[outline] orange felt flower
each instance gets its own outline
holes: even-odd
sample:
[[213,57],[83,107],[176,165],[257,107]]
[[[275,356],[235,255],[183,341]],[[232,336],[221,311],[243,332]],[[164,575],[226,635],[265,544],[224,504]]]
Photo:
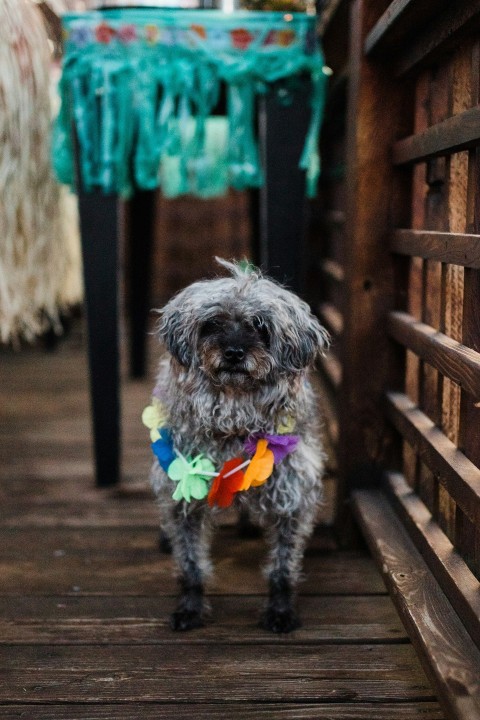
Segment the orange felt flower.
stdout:
[[[208,496],[208,502],[210,506],[216,505],[222,508],[228,507],[232,504],[235,493],[239,491],[243,484],[244,474],[241,469],[236,472],[232,472],[236,468],[243,464],[243,459],[237,457],[225,462],[218,476],[215,477],[211,486]],[[229,473],[228,477],[224,476]]]
[[255,487],[264,484],[273,472],[274,462],[274,454],[268,447],[268,441],[265,439],[260,439],[257,443],[256,451],[245,473],[244,480],[241,490],[245,490],[252,486]]

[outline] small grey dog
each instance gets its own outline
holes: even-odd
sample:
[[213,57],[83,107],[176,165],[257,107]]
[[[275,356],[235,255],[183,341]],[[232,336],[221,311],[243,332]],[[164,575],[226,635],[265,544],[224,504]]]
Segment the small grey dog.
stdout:
[[[252,520],[265,529],[269,548],[269,557],[266,572],[269,583],[269,599],[259,624],[272,632],[290,632],[300,625],[295,608],[295,593],[306,543],[312,532],[322,492],[323,453],[319,437],[315,398],[307,376],[308,368],[328,345],[328,334],[312,314],[307,304],[292,293],[255,270],[245,271],[239,265],[218,260],[230,273],[230,277],[196,282],[179,293],[162,310],[159,333],[169,352],[161,362],[154,395],[159,398],[168,416],[168,432],[172,450],[183,459],[201,454],[219,470],[226,460],[245,456],[245,440],[278,433],[280,424],[295,434],[296,447],[277,464],[266,482],[234,494],[233,506],[247,511]],[[156,459],[150,476],[160,507],[162,528],[171,544],[178,568],[181,591],[177,607],[171,618],[171,627],[176,630],[188,630],[203,625],[204,608],[204,583],[211,569],[209,554],[212,521],[219,509],[205,499],[172,499],[175,484]]]

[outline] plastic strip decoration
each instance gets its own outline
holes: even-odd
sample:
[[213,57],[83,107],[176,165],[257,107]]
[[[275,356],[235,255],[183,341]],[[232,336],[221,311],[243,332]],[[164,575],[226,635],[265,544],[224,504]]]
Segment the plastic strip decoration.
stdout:
[[[150,189],[161,187],[164,196],[173,197],[187,193],[206,198],[224,194],[229,187],[240,189],[261,186],[263,180],[255,131],[255,97],[266,92],[270,83],[304,74],[311,78],[310,124],[299,166],[306,171],[308,196],[314,195],[319,172],[318,140],[325,96],[327,72],[315,29],[316,18],[302,13],[260,12],[243,11],[230,14],[214,11],[123,9],[64,15],[65,53],[61,83],[62,107],[54,130],[53,161],[57,177],[64,183],[75,186],[72,126],[76,132],[83,189],[88,192],[96,188],[129,196],[133,188]],[[226,116],[214,116],[222,85],[226,92]],[[293,102],[287,88],[278,102]]]

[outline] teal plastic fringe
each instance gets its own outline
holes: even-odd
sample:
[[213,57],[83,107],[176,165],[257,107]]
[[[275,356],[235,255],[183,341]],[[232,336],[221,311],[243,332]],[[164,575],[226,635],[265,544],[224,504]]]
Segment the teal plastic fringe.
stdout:
[[[255,132],[255,96],[266,91],[270,83],[307,72],[312,80],[311,119],[300,164],[307,174],[307,193],[311,197],[315,192],[319,171],[318,142],[324,104],[326,78],[322,53],[315,35],[315,18],[301,14],[239,12],[229,15],[216,11],[117,10],[64,16],[66,50],[60,89],[62,104],[54,129],[53,161],[58,180],[75,187],[72,132],[74,127],[79,150],[79,169],[83,187],[87,192],[97,188],[129,196],[133,188],[152,189],[159,186],[168,198],[187,193],[206,198],[224,194],[229,187],[240,189],[260,186],[263,181]],[[227,114],[224,118],[211,115],[218,102],[221,84],[226,86]]]

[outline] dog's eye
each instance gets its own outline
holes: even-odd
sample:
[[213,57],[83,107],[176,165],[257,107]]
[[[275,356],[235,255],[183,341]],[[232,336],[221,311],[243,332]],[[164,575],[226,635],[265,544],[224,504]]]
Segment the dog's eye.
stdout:
[[205,322],[202,326],[201,330],[201,334],[204,336],[212,334],[218,331],[222,326],[222,321],[218,318],[211,318]]
[[255,315],[252,319],[252,325],[255,330],[260,331],[265,329],[266,327],[265,321],[260,317]]
[[265,345],[268,347],[270,341],[270,337],[267,324],[263,318],[259,316],[254,316],[251,322],[252,326],[261,338]]

